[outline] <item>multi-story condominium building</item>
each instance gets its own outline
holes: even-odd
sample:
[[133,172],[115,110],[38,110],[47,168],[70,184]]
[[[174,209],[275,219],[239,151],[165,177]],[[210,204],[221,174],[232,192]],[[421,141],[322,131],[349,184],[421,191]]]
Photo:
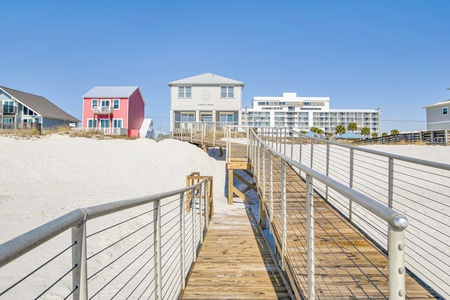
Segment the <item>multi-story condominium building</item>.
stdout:
[[46,128],[60,126],[72,126],[76,127],[80,121],[74,117],[67,113],[44,97],[28,93],[5,87],[0,86],[0,128],[31,128],[29,127]]
[[253,127],[267,126],[274,127],[288,127],[302,130],[309,131],[311,127],[316,127],[321,129],[327,133],[335,133],[335,128],[339,125],[344,125],[347,129],[348,123],[356,123],[358,127],[358,131],[364,127],[368,127],[372,133],[376,133],[381,136],[380,113],[380,109],[330,109],[329,105],[330,97],[300,97],[295,93],[283,93],[283,95],[278,97],[253,97],[253,107],[242,109],[242,125]]
[[130,137],[139,137],[139,131],[143,123],[144,117],[145,103],[141,93],[139,87],[135,86],[96,86],[83,95],[83,106],[82,129],[96,129],[101,130],[106,134],[114,134],[127,135]]
[[174,81],[168,83],[170,90],[171,107],[170,114],[171,132],[177,124],[188,122],[216,122],[232,124],[239,124],[239,118],[241,107],[242,91],[244,87],[244,83],[239,81],[227,78],[210,73],[206,73],[199,75]]

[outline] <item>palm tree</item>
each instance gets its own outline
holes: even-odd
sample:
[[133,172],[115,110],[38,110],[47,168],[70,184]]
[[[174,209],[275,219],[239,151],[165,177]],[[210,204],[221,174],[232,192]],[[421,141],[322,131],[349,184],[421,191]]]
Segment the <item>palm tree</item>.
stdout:
[[346,131],[346,129],[344,125],[338,125],[337,127],[336,125],[335,132],[336,134],[341,135],[339,134],[344,134]]
[[378,136],[378,134],[376,133],[372,133],[372,138],[377,138]]
[[314,133],[319,133],[319,130],[321,130],[317,127],[312,127],[311,126],[310,131]]
[[399,134],[399,130],[395,129],[392,129],[390,133],[391,135],[395,135]]
[[348,130],[353,132],[357,130],[358,128],[357,123],[351,122],[353,123],[349,123],[347,128]]
[[384,132],[382,134],[383,138],[384,137],[388,136],[388,133]]
[[368,136],[370,135],[370,128],[368,127],[364,127],[362,128],[361,129],[361,135]]

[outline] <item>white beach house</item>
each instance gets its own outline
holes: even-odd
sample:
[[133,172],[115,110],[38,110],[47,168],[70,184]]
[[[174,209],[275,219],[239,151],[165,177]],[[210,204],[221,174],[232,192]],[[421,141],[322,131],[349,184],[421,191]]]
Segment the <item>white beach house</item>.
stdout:
[[308,131],[312,127],[316,127],[321,129],[325,132],[334,133],[337,125],[344,125],[347,129],[348,123],[356,123],[359,130],[364,127],[369,127],[371,134],[376,133],[381,137],[380,113],[380,109],[330,109],[329,105],[330,97],[301,97],[294,93],[289,93],[285,92],[281,96],[273,97],[253,97],[253,108],[242,108],[242,125],[254,127],[264,126],[277,127],[288,127]]
[[423,107],[426,109],[427,127],[427,131],[446,130],[450,130],[450,100],[446,100],[444,101],[438,102],[434,104]]
[[171,132],[179,123],[190,122],[217,122],[231,124],[240,124],[239,116],[241,108],[242,92],[244,86],[243,82],[209,73],[203,74],[169,82],[171,105],[170,116]]

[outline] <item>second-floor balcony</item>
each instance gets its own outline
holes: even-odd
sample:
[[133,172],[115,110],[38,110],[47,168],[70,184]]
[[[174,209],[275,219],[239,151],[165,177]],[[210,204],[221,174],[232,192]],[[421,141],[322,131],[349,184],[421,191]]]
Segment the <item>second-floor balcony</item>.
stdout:
[[17,107],[12,105],[1,105],[0,108],[0,114],[7,115],[15,115],[17,111]]
[[109,115],[113,113],[113,107],[109,106],[98,106],[94,107],[94,114],[101,115]]

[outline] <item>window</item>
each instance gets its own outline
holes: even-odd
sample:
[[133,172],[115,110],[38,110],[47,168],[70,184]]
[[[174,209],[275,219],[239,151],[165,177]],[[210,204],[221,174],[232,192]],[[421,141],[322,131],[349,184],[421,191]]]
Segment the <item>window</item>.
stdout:
[[179,86],[178,89],[178,97],[181,98],[190,98],[191,96],[191,86]]
[[101,100],[101,106],[104,107],[110,107],[110,100]]
[[233,98],[234,96],[234,87],[232,86],[221,86],[221,98]]
[[181,122],[193,122],[194,120],[194,113],[181,113]]
[[220,122],[223,123],[234,123],[234,114],[232,113],[221,113],[220,116]]
[[97,128],[97,120],[92,119],[88,119],[88,128]]
[[116,128],[122,128],[122,119],[113,119],[113,127]]
[[119,109],[120,107],[120,103],[119,99],[114,99],[113,102],[113,108],[115,109]]
[[109,120],[107,119],[101,119],[100,122],[100,127],[103,128],[109,128]]
[[98,106],[98,99],[92,99],[92,100],[91,104],[92,108],[93,109]]
[[442,113],[443,115],[447,115],[448,113],[448,107],[444,107],[443,109],[442,107]]

